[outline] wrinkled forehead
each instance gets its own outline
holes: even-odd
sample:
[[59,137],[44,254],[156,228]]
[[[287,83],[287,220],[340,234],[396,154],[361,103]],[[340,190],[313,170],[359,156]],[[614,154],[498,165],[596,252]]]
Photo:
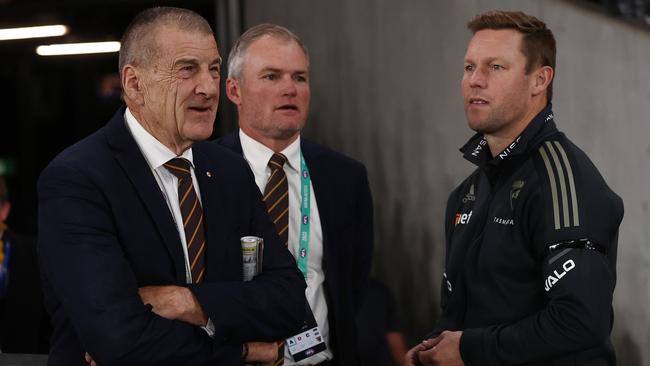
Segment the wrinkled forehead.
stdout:
[[207,59],[210,63],[216,60],[221,61],[215,37],[213,34],[204,32],[183,30],[173,26],[160,27],[156,33],[152,36],[155,38],[155,44],[163,57],[174,59],[179,57],[190,56],[203,59]]

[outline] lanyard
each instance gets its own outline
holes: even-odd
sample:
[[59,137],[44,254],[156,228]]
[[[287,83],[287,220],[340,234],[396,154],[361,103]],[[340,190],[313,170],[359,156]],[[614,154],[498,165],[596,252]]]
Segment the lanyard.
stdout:
[[310,197],[311,199],[310,175],[302,153],[300,154],[301,162],[301,168],[300,172],[301,182],[301,220],[300,227],[299,246],[297,260],[298,267],[305,278],[307,278],[308,256],[309,246],[310,226],[311,222],[310,217]]

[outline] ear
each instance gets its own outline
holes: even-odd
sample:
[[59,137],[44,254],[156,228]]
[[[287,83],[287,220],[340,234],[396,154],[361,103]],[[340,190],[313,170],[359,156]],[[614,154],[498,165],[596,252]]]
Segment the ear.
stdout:
[[140,77],[139,70],[131,64],[124,66],[121,75],[121,82],[125,98],[125,100],[129,100],[141,106],[144,102],[142,87],[142,81]]
[[239,81],[235,78],[229,77],[226,81],[226,92],[227,96],[231,101],[233,103],[238,106],[241,104],[241,90],[239,85]]
[[543,66],[534,71],[532,95],[536,96],[540,94],[545,93],[553,79],[554,75],[554,69],[549,66]]
[[0,206],[0,223],[2,223],[6,221],[9,215],[11,206],[10,201],[9,203],[8,201],[1,205]]

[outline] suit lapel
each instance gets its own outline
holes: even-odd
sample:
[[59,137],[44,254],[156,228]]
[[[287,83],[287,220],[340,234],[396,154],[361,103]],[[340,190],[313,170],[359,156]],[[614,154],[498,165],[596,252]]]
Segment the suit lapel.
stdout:
[[242,156],[243,156],[243,150],[241,145],[241,141],[239,137],[239,132],[233,132],[221,138],[218,143],[224,146]]
[[121,108],[106,126],[106,136],[115,158],[133,184],[135,190],[150,214],[173,261],[176,271],[176,280],[180,283],[185,282],[185,265],[183,249],[177,229],[163,195],[145,159],[127,127],[123,115],[126,108]]

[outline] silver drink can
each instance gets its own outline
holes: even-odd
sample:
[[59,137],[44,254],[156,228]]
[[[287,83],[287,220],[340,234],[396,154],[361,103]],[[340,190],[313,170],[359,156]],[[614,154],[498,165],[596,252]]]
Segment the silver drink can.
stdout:
[[240,239],[242,251],[243,269],[243,280],[248,281],[252,280],[254,276],[260,273],[262,267],[263,239],[255,236],[245,236]]

